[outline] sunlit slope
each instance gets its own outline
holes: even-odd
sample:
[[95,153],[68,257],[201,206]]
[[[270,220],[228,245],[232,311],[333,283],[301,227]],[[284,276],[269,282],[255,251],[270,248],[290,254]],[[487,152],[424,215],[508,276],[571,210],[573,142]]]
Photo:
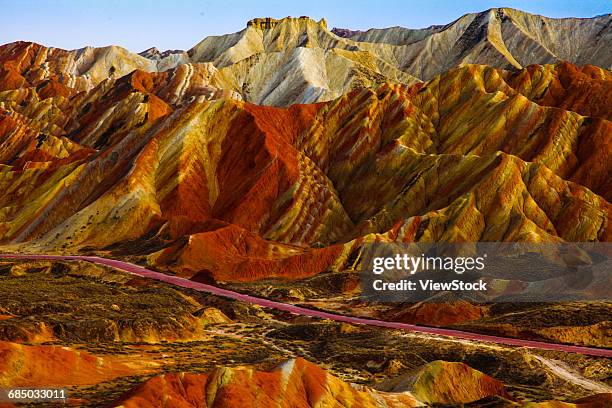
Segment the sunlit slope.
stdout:
[[[88,47],[76,50],[64,50],[27,42],[17,42],[0,46],[0,90],[34,86],[45,96],[59,94],[67,96],[80,91],[88,91],[108,78],[117,79],[137,69],[148,72],[170,72],[173,81],[183,81],[185,87],[192,87],[191,82],[233,92],[248,102],[276,106],[285,106],[295,103],[311,103],[331,100],[353,90],[378,87],[387,80],[408,85],[429,80],[455,67],[470,64],[484,64],[500,69],[520,69],[532,64],[552,64],[565,61],[579,65],[591,64],[608,70],[612,65],[612,54],[607,46],[612,35],[610,14],[586,19],[553,19],[507,8],[499,8],[465,15],[447,25],[418,29],[397,27],[360,32],[343,29],[329,29],[325,20],[316,21],[307,17],[275,19],[259,18],[249,21],[244,29],[235,33],[206,37],[188,51],[173,50],[162,52],[152,48],[137,54],[116,46],[98,48]],[[204,84],[199,75],[203,70],[207,72]],[[181,73],[172,70],[186,65]]]
[[[206,86],[182,89],[184,75],[196,75],[206,84],[206,66],[186,65],[166,74],[138,71],[117,80],[106,80],[90,91],[65,98],[62,94],[42,99],[34,87],[0,92],[3,104],[0,184],[3,188],[0,230],[3,243],[25,243],[40,250],[64,250],[118,248],[133,254],[148,255],[151,263],[170,266],[190,276],[203,271],[214,278],[251,280],[267,276],[309,276],[328,269],[341,267],[350,248],[372,239],[419,241],[610,241],[610,171],[609,72],[595,67],[536,66],[513,73],[478,64],[456,68],[425,83],[412,86],[386,83],[377,88],[357,90],[329,102],[285,108],[264,107],[240,101],[237,95]],[[204,254],[218,253],[233,254],[220,264]]]

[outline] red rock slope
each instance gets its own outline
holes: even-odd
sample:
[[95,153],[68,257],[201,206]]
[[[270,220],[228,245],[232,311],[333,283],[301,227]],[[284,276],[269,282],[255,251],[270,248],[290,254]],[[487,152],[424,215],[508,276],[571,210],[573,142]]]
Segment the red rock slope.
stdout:
[[170,373],[149,380],[122,397],[116,406],[131,408],[146,406],[153,407],[205,407],[216,408],[250,406],[317,407],[332,406],[355,407],[409,407],[427,404],[467,403],[493,396],[508,397],[502,383],[461,363],[433,362],[423,367],[418,373],[414,383],[408,379],[397,379],[397,383],[411,389],[391,393],[378,391],[368,387],[354,385],[343,382],[310,362],[299,358],[285,362],[273,371],[265,372],[242,368],[218,368],[208,374]]
[[30,346],[15,343],[0,341],[0,385],[4,388],[48,386],[54,387],[87,385],[94,384],[117,377],[144,372],[143,367],[138,368],[138,364],[126,365],[113,356],[99,357],[91,354],[66,347],[34,345]]
[[[301,277],[344,267],[352,250],[365,240],[448,241],[610,241],[611,168],[610,73],[600,68],[562,65],[536,66],[512,73],[480,65],[465,65],[413,87],[387,84],[373,90],[362,89],[326,103],[278,108],[257,106],[232,99],[214,99],[222,94],[181,89],[180,75],[187,65],[168,73],[135,72],[124,77],[104,81],[90,91],[67,96],[49,91],[44,100],[35,86],[0,92],[0,188],[0,242],[25,243],[34,250],[71,251],[81,248],[115,250],[121,254],[147,255],[151,265],[185,274],[227,280],[250,280],[268,277]],[[220,262],[209,253],[225,254]]]

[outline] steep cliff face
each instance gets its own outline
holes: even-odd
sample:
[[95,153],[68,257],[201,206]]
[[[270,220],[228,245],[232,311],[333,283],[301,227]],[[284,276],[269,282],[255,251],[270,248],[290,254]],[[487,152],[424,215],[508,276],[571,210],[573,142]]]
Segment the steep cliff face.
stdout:
[[[579,64],[591,63],[608,69],[612,64],[612,56],[606,50],[606,42],[612,34],[609,15],[588,19],[552,19],[502,7],[467,15],[445,26],[434,26],[419,30],[406,29],[398,27],[357,32],[328,30],[325,23],[304,18],[268,19],[253,19],[244,31],[219,37],[208,37],[188,52],[192,60],[211,62],[220,67],[227,67],[239,83],[233,86],[237,90],[244,86],[250,93],[244,93],[245,100],[271,105],[283,105],[287,103],[287,86],[295,91],[295,79],[284,79],[287,75],[303,77],[301,87],[310,88],[309,95],[293,94],[295,102],[312,102],[331,99],[346,91],[363,84],[371,86],[378,75],[410,85],[416,79],[429,80],[447,70],[462,64],[486,64],[497,68],[516,69],[532,64],[549,64],[564,60]],[[275,85],[267,90],[265,85],[250,79],[263,77]],[[308,62],[298,67],[294,66],[294,61],[307,58]],[[333,80],[347,70],[351,72],[341,75],[342,83]],[[242,78],[235,70],[247,72]],[[275,88],[275,95],[269,93]],[[277,72],[286,74],[281,77]]]
[[[311,20],[306,16],[302,16],[298,18],[288,17],[284,19],[276,19],[268,17],[266,18],[255,18],[247,22],[247,27],[252,27],[256,28],[260,30],[265,30],[272,29],[282,23],[286,21],[293,21],[297,22]],[[324,28],[327,28],[327,23],[325,19],[321,19],[318,23],[320,25]]]
[[331,49],[336,48],[346,48],[354,42],[336,36],[327,30],[326,20],[316,21],[309,18],[292,18],[288,17],[280,20],[270,19],[255,19],[250,21],[245,29],[239,32],[216,37],[207,37],[188,51],[192,61],[205,62],[212,62],[219,67],[227,66],[262,52],[268,53],[290,51],[298,47]]

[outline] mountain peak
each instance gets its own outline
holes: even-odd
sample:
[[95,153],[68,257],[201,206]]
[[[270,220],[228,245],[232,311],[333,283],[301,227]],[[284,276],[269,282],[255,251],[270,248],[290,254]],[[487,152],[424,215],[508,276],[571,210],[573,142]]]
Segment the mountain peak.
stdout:
[[307,16],[293,17],[289,16],[281,19],[277,19],[269,17],[261,18],[256,18],[252,19],[247,22],[247,27],[253,27],[262,30],[274,29],[277,25],[284,23],[308,22],[312,22],[320,25],[327,29],[327,22],[325,18],[323,18],[317,22],[317,21]]
[[143,57],[153,60],[160,60],[173,54],[180,54],[185,51],[179,50],[167,50],[162,52],[155,47],[152,47],[137,54]]

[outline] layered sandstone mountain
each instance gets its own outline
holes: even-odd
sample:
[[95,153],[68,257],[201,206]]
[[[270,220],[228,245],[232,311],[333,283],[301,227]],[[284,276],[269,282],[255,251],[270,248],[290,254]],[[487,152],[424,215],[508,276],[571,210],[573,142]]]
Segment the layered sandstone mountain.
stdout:
[[596,394],[573,402],[549,401],[534,404],[527,401],[516,401],[508,394],[503,383],[462,363],[436,361],[426,364],[412,372],[387,380],[374,388],[345,382],[322,369],[318,366],[301,358],[295,358],[287,361],[271,371],[259,371],[245,367],[232,368],[224,367],[217,368],[206,374],[199,374],[184,372],[164,374],[153,378],[127,392],[112,405],[118,408],[155,407],[200,407],[221,408],[249,404],[257,406],[326,407],[384,407],[455,406],[467,404],[471,406],[538,407],[560,407],[595,408],[607,406],[610,401],[610,394]]
[[[334,99],[354,89],[378,87],[387,80],[410,85],[422,80],[428,80],[454,67],[466,64],[486,64],[496,68],[517,69],[533,64],[550,64],[566,60],[579,65],[592,64],[608,69],[612,66],[612,56],[607,45],[612,35],[610,15],[584,19],[552,19],[506,8],[501,8],[466,15],[447,25],[414,30],[398,27],[357,32],[346,30],[329,30],[324,19],[318,22],[308,18],[254,19],[241,31],[230,34],[207,37],[188,51],[173,50],[162,52],[153,47],[138,54],[132,53],[120,47],[86,48],[68,51],[25,42],[12,43],[0,47],[0,90],[34,86],[67,94],[73,90],[80,91],[89,90],[108,78],[118,78],[137,69],[149,72],[163,72],[187,63],[194,67],[204,63],[211,74],[205,85],[237,92],[246,101],[265,105],[284,106],[295,103],[310,103]],[[186,87],[191,87],[189,75],[183,79]]]
[[148,71],[165,70],[185,61],[172,55],[162,60],[152,60],[139,55],[117,46],[112,46],[100,48],[88,47],[71,51],[55,48],[50,48],[30,42],[16,42],[0,46],[0,89],[4,90],[35,85],[39,86],[41,82],[50,81],[78,91],[87,90],[108,78],[119,78],[137,69]]
[[504,384],[462,363],[457,363],[442,361],[434,361],[421,367],[414,372],[388,380],[379,388],[394,392],[404,392],[408,391],[420,401],[426,404],[454,404],[471,402],[494,396],[511,398],[505,390]]
[[356,384],[343,380],[316,364],[299,357],[287,360],[269,371],[251,366],[215,366],[204,372],[196,364],[195,371],[168,371],[168,367],[161,367],[154,360],[131,348],[116,355],[109,354],[107,349],[101,354],[84,351],[81,347],[49,345],[25,345],[2,341],[0,345],[0,385],[5,388],[46,387],[69,387],[68,403],[75,406],[152,407],[201,407],[274,406],[308,407],[315,406],[376,407],[404,407],[449,405],[523,407],[564,407],[597,408],[609,405],[611,394],[603,392],[580,398],[572,397],[573,403],[550,399],[542,402],[532,402],[509,394],[507,389],[512,387],[463,363],[438,360],[421,365],[411,370],[404,369],[387,380],[369,385]]
[[[132,383],[129,390],[107,405],[117,407],[233,407],[240,403],[249,406],[285,406],[300,407],[323,406],[371,407],[410,407],[446,404],[472,404],[483,407],[489,401],[501,401],[507,406],[522,406],[526,401],[516,401],[507,392],[504,383],[462,363],[434,361],[372,386],[359,385],[344,381],[317,365],[302,358],[294,358],[284,362],[272,370],[265,371],[246,366],[214,368],[207,373],[189,372],[170,372],[157,375],[137,384]],[[71,347],[48,345],[24,345],[8,342],[0,342],[0,351],[3,357],[0,361],[0,384],[6,388],[46,386],[57,387],[81,387],[93,384],[117,384],[121,377],[149,375],[159,369],[149,361],[140,361],[137,355],[97,355]],[[588,407],[606,406],[610,395],[600,394],[584,398],[569,406]],[[80,393],[71,388],[71,403],[78,406],[89,401],[77,397]],[[557,400],[528,406],[567,406]]]
[[409,29],[401,27],[393,27],[385,29],[372,29],[365,32],[353,32],[336,29],[332,31],[346,38],[361,43],[372,43],[372,47],[380,47],[380,54],[386,53],[385,44],[395,46],[390,53],[396,59],[398,68],[425,80],[459,64],[470,63],[480,63],[502,68],[519,68],[534,64],[547,64],[559,61],[568,61],[578,65],[593,64],[609,69],[612,65],[612,56],[607,48],[612,35],[612,15],[608,14],[588,19],[570,18],[554,19],[509,8],[495,8],[478,13],[467,14],[444,26],[433,26],[423,29]]
[[[300,358],[285,362],[273,371],[263,372],[245,368],[219,368],[207,374],[172,373],[153,378],[123,396],[115,406],[127,408],[145,406],[158,407],[200,406],[211,407],[232,407],[241,402],[248,402],[257,406],[282,406],[301,407],[322,406],[367,407],[408,407],[435,404],[457,404],[473,402],[488,397],[509,397],[502,383],[464,364],[438,361],[425,365],[412,377],[393,379],[394,392],[383,392],[367,387],[347,383],[326,372],[316,365]],[[456,388],[452,382],[461,382]]]
[[0,155],[2,159],[0,237],[3,243],[24,243],[38,250],[112,249],[124,254],[148,255],[150,264],[194,276],[226,280],[309,276],[325,270],[344,270],[361,243],[374,241],[610,241],[610,226],[610,72],[593,66],[579,68],[563,62],[511,72],[480,65],[469,65],[448,71],[426,83],[410,86],[388,83],[373,89],[360,89],[326,103],[278,108],[259,106],[237,100],[240,96],[205,85],[216,71],[210,64],[187,64],[163,73],[134,72],[119,79],[107,79],[90,91],[66,96],[59,92],[47,94],[33,86],[0,92],[2,110]]
[[407,72],[400,70],[391,62],[366,48],[362,48],[353,41],[338,37],[329,31],[325,20],[317,21],[302,17],[277,20],[256,24],[257,19],[240,32],[217,37],[208,37],[188,51],[192,61],[212,63],[220,69],[223,86],[242,92],[244,99],[257,104],[284,106],[293,103],[308,103],[333,99],[353,89],[379,85],[386,80],[410,84],[417,82],[416,78]]
[[137,54],[146,58],[156,60],[161,60],[165,58],[174,54],[181,54],[180,57],[186,59],[188,58],[184,51],[180,50],[171,50],[161,51],[155,47],[151,47]]
[[[317,22],[304,18],[288,18],[280,20],[257,19],[244,30],[223,36],[206,38],[188,52],[192,60],[211,62],[219,67],[232,67],[241,60],[246,67],[239,68],[249,73],[243,83],[252,90],[263,88],[247,78],[251,70],[260,79],[263,71],[252,66],[254,62],[275,68],[279,59],[285,61],[308,60],[304,67],[292,68],[284,61],[281,72],[305,78],[304,84],[310,78],[328,79],[330,93],[322,93],[318,100],[328,100],[338,88],[329,82],[330,76],[338,77],[340,72],[344,73],[349,59],[353,61],[353,67],[369,77],[381,75],[393,80],[410,84],[413,78],[427,80],[455,66],[472,63],[485,64],[500,68],[521,68],[531,64],[546,64],[564,60],[579,64],[593,64],[609,69],[612,64],[612,56],[608,50],[607,43],[612,35],[610,27],[612,16],[608,15],[587,19],[552,19],[507,8],[500,8],[466,15],[445,26],[435,26],[421,30],[405,29],[400,27],[370,30],[366,32],[329,31],[325,20]],[[272,81],[266,76],[268,83],[274,83],[264,94],[256,91],[250,95],[244,95],[246,100],[262,104],[282,105],[285,101],[277,95],[284,92],[284,87],[289,86],[295,90],[295,86],[277,78]],[[315,100],[301,97],[294,102],[310,102]],[[310,92],[318,92],[315,82]],[[345,84],[350,78],[343,74]],[[344,92],[351,88],[344,85]],[[275,88],[275,94],[268,94]]]
[[[322,43],[297,43],[308,33],[315,32],[313,38],[322,34],[316,32],[321,31],[330,37],[334,37],[322,24],[306,18],[281,20],[277,28],[263,31],[257,26],[251,26],[239,33],[233,35],[207,38],[188,52],[174,51],[160,52],[153,48],[138,54],[134,54],[120,47],[88,48],[68,51],[26,42],[11,43],[0,47],[0,90],[31,86],[62,89],[65,96],[75,91],[89,90],[108,78],[119,78],[137,69],[149,72],[162,72],[184,64],[194,63],[195,69],[202,63],[214,72],[205,84],[239,93],[248,101],[272,105],[285,105],[298,102],[313,102],[332,99],[354,88],[379,85],[387,79],[412,84],[417,80],[370,53],[358,50],[348,50],[346,46],[336,48],[329,45],[327,40]],[[197,79],[187,75],[184,86],[188,87]],[[276,30],[283,33],[280,38]]]

